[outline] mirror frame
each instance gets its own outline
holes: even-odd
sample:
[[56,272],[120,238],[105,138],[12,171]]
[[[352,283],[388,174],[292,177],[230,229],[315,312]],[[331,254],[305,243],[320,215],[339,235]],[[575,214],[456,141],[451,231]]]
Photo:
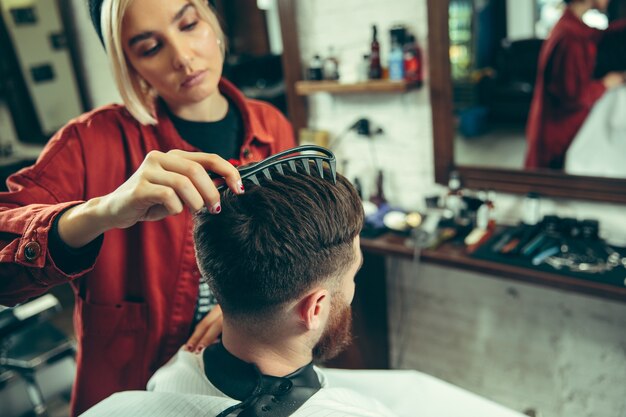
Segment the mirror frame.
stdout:
[[454,165],[454,149],[455,127],[452,102],[453,96],[449,55],[449,35],[448,18],[449,0],[427,0],[429,37],[430,92],[432,112],[435,177],[436,183],[447,184],[450,171],[458,171],[464,186],[471,189],[486,189],[509,193],[520,194],[536,192],[543,196],[573,199],[581,199],[626,204],[626,179],[570,175],[560,172],[548,170],[527,171],[502,168],[484,168],[476,166],[464,166]]
[[296,0],[277,0],[278,9],[283,47],[282,62],[286,91],[288,112],[288,117],[294,129],[296,141],[300,130],[308,125],[307,106],[307,102],[305,97],[297,95],[295,88],[296,81],[302,80],[303,72],[299,44],[297,25],[297,21]]

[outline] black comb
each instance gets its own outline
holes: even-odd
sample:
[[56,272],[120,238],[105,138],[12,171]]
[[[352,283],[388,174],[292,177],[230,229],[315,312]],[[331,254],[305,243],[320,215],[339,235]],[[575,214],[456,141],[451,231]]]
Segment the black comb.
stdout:
[[[282,175],[285,171],[298,172],[298,165],[301,166],[306,174],[312,175],[312,169],[317,172],[320,178],[324,178],[324,163],[327,163],[331,174],[330,180],[336,185],[336,159],[334,154],[329,150],[323,147],[315,145],[304,145],[286,150],[273,155],[261,161],[238,168],[242,180],[246,179],[251,180],[254,184],[259,185],[259,180],[257,175],[261,175],[271,181],[272,177],[272,170]],[[217,190],[221,192],[228,186],[225,182],[217,187]],[[306,151],[314,151],[319,154],[300,154]],[[210,177],[214,179],[222,178],[211,172]]]

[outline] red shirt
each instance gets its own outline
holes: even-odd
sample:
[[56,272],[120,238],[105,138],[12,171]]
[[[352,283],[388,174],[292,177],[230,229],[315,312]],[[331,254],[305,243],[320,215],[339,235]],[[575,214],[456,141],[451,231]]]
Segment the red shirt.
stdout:
[[[151,374],[168,360],[188,339],[197,298],[200,273],[196,265],[192,235],[192,216],[187,210],[158,222],[143,222],[127,229],[116,229],[106,232],[97,260],[89,269],[68,276],[57,267],[48,252],[48,232],[56,215],[69,206],[112,192],[135,172],[150,150],[166,152],[172,149],[198,151],[180,137],[163,110],[158,115],[158,125],[144,126],[138,123],[122,105],[109,105],[85,114],[70,122],[51,139],[35,165],[20,171],[8,179],[9,192],[0,194],[0,304],[12,305],[43,293],[54,285],[70,282],[76,294],[74,321],[78,346],[78,366],[73,395],[72,415],[79,414],[114,392],[132,389],[144,389]],[[268,104],[246,98],[229,82],[221,80],[219,89],[237,105],[242,116],[245,134],[240,156],[242,163],[254,162],[295,145],[292,127],[281,113]]]
[[[587,117],[593,105],[605,93],[605,88],[601,80],[592,79],[596,62],[597,46],[603,35],[603,31],[589,27],[568,8],[555,26],[543,45],[540,53],[536,83],[527,126],[527,138],[528,146],[525,164],[525,168],[545,168],[562,169],[566,152],[578,131]],[[624,21],[610,28],[624,28]]]

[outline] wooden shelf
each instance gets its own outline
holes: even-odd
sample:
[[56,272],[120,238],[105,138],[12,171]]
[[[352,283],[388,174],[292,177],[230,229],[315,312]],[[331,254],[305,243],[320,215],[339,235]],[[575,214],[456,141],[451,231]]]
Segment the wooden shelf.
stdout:
[[325,92],[335,94],[370,93],[399,93],[408,91],[417,88],[421,85],[417,83],[408,83],[404,81],[376,80],[346,84],[335,81],[296,81],[295,88],[297,94],[303,96],[309,95],[321,92]]
[[[626,302],[626,288],[567,276],[556,273],[552,273],[495,262],[473,258],[466,254],[463,248],[447,243],[434,250],[424,249],[421,253],[421,261],[430,263],[487,274],[496,277],[541,285],[618,301]],[[405,244],[406,238],[389,233],[373,239],[361,238],[361,249],[367,253],[413,259],[413,248]]]

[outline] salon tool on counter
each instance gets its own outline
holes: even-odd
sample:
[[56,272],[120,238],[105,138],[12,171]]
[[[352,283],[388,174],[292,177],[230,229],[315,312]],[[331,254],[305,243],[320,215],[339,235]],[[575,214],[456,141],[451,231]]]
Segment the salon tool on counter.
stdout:
[[497,259],[516,264],[532,266],[548,265],[554,269],[586,274],[609,272],[617,268],[626,268],[626,253],[610,246],[599,236],[599,223],[595,220],[579,220],[571,218],[563,218],[556,216],[545,216],[539,223],[532,225],[522,223],[515,227],[505,229],[487,243],[480,257]]
[[[324,165],[328,165],[331,175],[330,181],[334,184],[336,183],[336,159],[334,154],[328,149],[314,145],[303,145],[280,152],[265,159],[259,162],[244,166],[238,168],[241,176],[242,180],[251,180],[254,184],[259,185],[259,181],[257,175],[261,175],[270,180],[272,171],[282,174],[287,170],[294,172],[304,172],[310,176],[314,170],[319,177],[324,178]],[[228,186],[224,183],[217,187],[218,191],[222,191]],[[221,178],[211,172],[210,177],[214,179]],[[308,153],[304,154],[303,152],[317,152],[316,154]],[[300,165],[301,169],[297,169]]]
[[448,184],[448,190],[443,202],[444,207],[451,211],[454,217],[459,216],[460,212],[466,207],[463,198],[463,193],[461,187],[461,181],[458,172],[454,171],[450,173]]
[[[495,229],[494,208],[494,197],[486,192],[481,192],[476,200],[478,200],[478,206],[475,210],[476,215],[475,228],[468,234],[464,240],[468,253],[473,252],[491,237]],[[470,209],[474,207],[471,202],[467,204]]]
[[416,212],[411,212],[407,213],[402,211],[396,210],[392,210],[385,214],[383,218],[383,224],[389,229],[396,232],[405,232],[412,229],[419,227],[422,222],[422,217],[420,213]]
[[530,225],[535,225],[541,221],[541,208],[540,197],[538,193],[531,192],[527,194],[522,203],[522,220],[525,224]]

